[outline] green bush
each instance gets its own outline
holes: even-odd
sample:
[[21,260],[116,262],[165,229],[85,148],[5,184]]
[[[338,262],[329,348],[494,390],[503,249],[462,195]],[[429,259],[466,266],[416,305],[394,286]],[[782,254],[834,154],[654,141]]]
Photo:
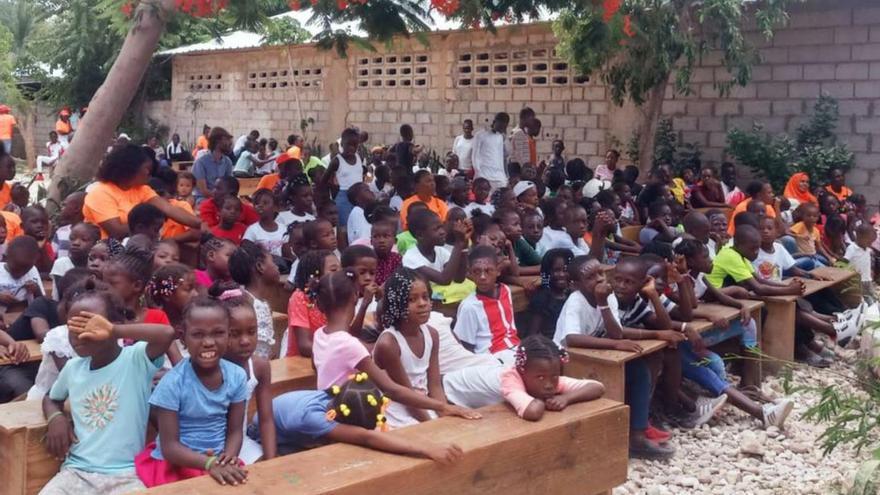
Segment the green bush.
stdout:
[[763,131],[763,125],[756,122],[751,130],[731,129],[727,136],[727,151],[740,164],[747,166],[757,175],[771,183],[775,191],[780,192],[785,186],[791,175],[797,172],[806,172],[810,177],[813,186],[817,187],[824,183],[829,170],[839,168],[845,171],[853,167],[854,155],[843,145],[838,143],[834,132],[839,116],[837,100],[829,96],[822,94],[815,104],[813,114],[809,120],[797,128],[794,137],[784,134],[772,135]]

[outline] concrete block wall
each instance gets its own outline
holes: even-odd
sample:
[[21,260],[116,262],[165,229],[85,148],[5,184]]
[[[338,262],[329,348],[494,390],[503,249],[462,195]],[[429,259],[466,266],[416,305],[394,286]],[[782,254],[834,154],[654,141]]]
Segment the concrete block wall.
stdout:
[[754,68],[753,82],[744,88],[735,88],[730,97],[720,98],[712,85],[729,78],[717,57],[708,57],[693,76],[694,96],[678,96],[669,88],[663,109],[685,141],[697,142],[705,149],[707,159],[723,160],[727,131],[732,128],[750,129],[754,122],[762,122],[768,132],[792,133],[812,112],[814,103],[822,92],[838,99],[840,111],[838,136],[856,155],[856,164],[847,179],[855,188],[869,197],[869,202],[876,206],[880,199],[876,186],[880,186],[880,3],[867,1],[821,2],[816,1],[793,13],[789,25],[768,42],[758,32],[750,33],[750,39],[758,43],[763,62]]
[[[392,49],[367,52],[353,48],[346,60],[308,45],[290,49],[296,71],[321,69],[320,76],[309,75],[316,83],[299,90],[303,117],[316,120],[308,134],[326,146],[345,125],[356,125],[370,132],[370,143],[396,143],[400,124],[411,123],[419,142],[442,154],[449,149],[463,119],[473,119],[477,127],[488,125],[495,112],[507,111],[516,124],[516,113],[524,106],[533,107],[544,124],[538,153],[548,155],[553,138],[565,139],[568,154],[582,157],[595,166],[614,139],[627,142],[638,118],[635,109],[612,105],[606,88],[598,81],[577,81],[563,68],[558,70],[552,49],[556,41],[548,24],[501,27],[495,35],[482,31],[455,31],[430,34],[428,47],[413,39],[396,41]],[[839,99],[841,115],[837,133],[856,155],[856,166],[848,178],[854,189],[866,194],[874,206],[880,199],[880,150],[880,5],[874,0],[812,0],[792,13],[789,25],[767,43],[757,31],[748,34],[759,46],[764,61],[753,69],[753,81],[746,87],[735,87],[727,98],[718,96],[713,84],[729,77],[715,53],[707,57],[693,75],[693,96],[679,96],[669,89],[663,109],[685,141],[700,143],[707,161],[723,160],[727,131],[733,127],[750,128],[757,119],[770,132],[791,132],[806,118],[821,91]],[[172,99],[166,123],[191,143],[203,123],[224,126],[237,137],[253,128],[279,139],[299,130],[298,108],[291,87],[259,87],[263,83],[282,83],[281,71],[288,69],[286,48],[269,47],[251,50],[183,55],[175,57]],[[514,72],[518,57],[525,57],[523,76],[494,72],[499,64]],[[200,81],[212,89],[193,90],[191,76],[221,78]],[[534,58],[540,49],[547,52],[543,62]],[[417,75],[417,66],[427,70]]]

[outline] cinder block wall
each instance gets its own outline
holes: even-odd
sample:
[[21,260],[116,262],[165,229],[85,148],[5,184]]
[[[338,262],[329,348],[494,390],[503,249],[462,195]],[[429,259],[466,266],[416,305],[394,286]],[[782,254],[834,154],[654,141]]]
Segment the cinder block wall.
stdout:
[[[553,138],[564,138],[569,152],[596,164],[613,140],[628,141],[637,113],[632,107],[615,107],[601,82],[576,78],[554,52],[555,39],[548,23],[500,28],[495,35],[482,31],[455,31],[430,34],[428,47],[413,39],[397,41],[391,49],[373,53],[352,48],[347,60],[310,46],[291,47],[293,78],[286,48],[271,47],[245,51],[183,55],[175,58],[172,100],[168,109],[150,114],[168,113],[163,120],[190,143],[203,124],[226,126],[236,136],[253,129],[280,139],[299,129],[299,115],[316,120],[307,133],[325,147],[345,125],[356,125],[370,132],[372,143],[395,143],[399,124],[413,124],[418,141],[444,154],[465,117],[473,119],[477,126],[488,124],[494,112],[507,111],[513,115],[526,104],[536,110],[544,126],[538,152],[548,155]],[[792,132],[807,115],[820,92],[827,92],[840,101],[839,137],[856,153],[856,166],[848,180],[876,206],[880,198],[880,138],[880,4],[873,0],[814,0],[792,13],[789,26],[768,43],[755,31],[749,35],[760,46],[764,62],[754,69],[753,82],[722,99],[716,94],[712,82],[728,77],[717,56],[709,55],[693,75],[693,96],[681,97],[669,89],[663,109],[685,141],[700,143],[708,161],[723,159],[726,131],[734,127],[748,128],[758,119],[771,132]],[[293,86],[296,81],[299,95],[298,107]]]

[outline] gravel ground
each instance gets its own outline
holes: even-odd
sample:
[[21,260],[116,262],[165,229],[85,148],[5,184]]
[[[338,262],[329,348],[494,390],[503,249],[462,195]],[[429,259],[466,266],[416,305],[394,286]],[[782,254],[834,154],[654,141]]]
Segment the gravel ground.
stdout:
[[[614,490],[614,495],[644,494],[649,495],[709,494],[765,495],[798,494],[832,494],[843,493],[858,465],[871,455],[865,451],[858,455],[848,447],[840,447],[825,458],[816,440],[824,429],[823,425],[808,422],[800,417],[808,406],[818,400],[816,393],[805,392],[791,395],[796,404],[782,432],[774,427],[764,430],[758,421],[729,405],[725,406],[708,424],[694,430],[675,430],[670,442],[677,450],[675,458],[668,462],[631,460],[628,482]],[[796,385],[834,385],[846,387],[850,384],[837,373],[850,374],[855,351],[839,351],[839,360],[828,371],[800,367],[794,370],[792,382]],[[763,384],[764,393],[772,397],[783,397],[782,378],[770,377]]]

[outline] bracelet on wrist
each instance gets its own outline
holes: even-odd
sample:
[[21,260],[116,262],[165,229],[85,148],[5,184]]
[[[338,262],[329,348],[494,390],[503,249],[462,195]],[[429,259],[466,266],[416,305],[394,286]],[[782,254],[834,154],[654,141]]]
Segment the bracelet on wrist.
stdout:
[[597,309],[601,311],[610,309],[609,305],[605,304],[607,305],[601,305],[597,306]]
[[49,415],[46,421],[47,426],[51,421],[60,416],[64,416],[64,413],[61,411],[56,411]]
[[212,466],[217,461],[217,457],[215,456],[209,456],[205,464],[204,471],[209,471]]

